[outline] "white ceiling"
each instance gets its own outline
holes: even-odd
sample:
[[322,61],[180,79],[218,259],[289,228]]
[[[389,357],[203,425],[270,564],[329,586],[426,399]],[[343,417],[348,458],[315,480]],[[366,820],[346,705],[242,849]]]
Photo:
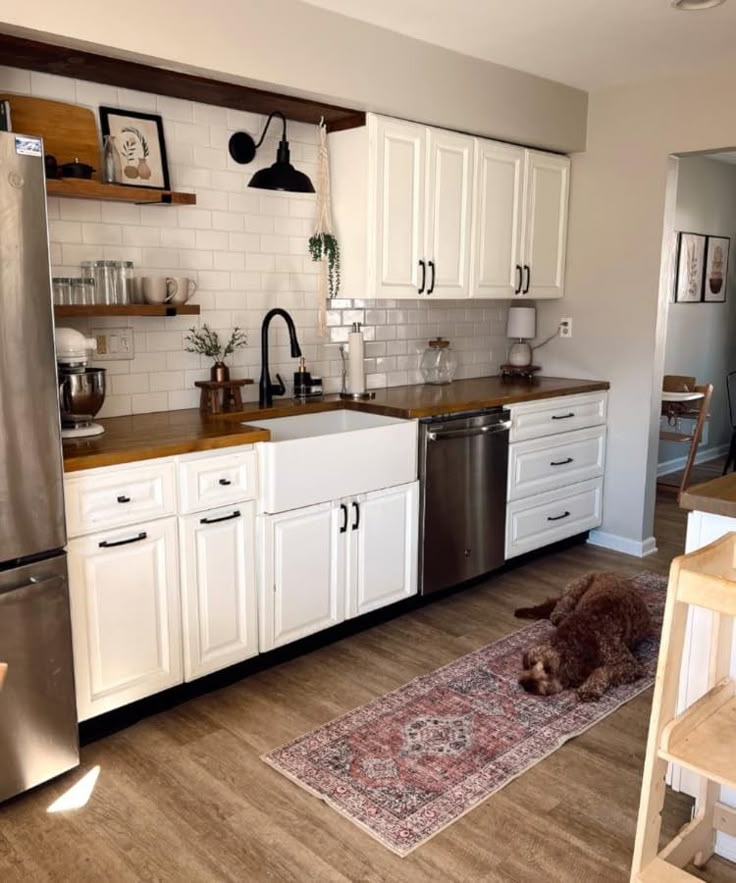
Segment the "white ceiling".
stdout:
[[453,0],[311,0],[305,2],[466,54],[538,75],[590,91],[610,85],[669,75],[703,64],[730,59],[736,61],[736,0],[729,0],[720,7],[697,12],[674,11],[669,0]]

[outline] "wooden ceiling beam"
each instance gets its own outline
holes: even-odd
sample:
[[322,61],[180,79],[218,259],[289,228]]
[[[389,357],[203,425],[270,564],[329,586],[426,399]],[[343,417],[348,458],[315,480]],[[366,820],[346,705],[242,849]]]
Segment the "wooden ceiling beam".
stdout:
[[315,124],[323,117],[330,131],[358,127],[365,124],[365,112],[320,102],[125,60],[0,33],[0,59],[4,65],[130,89],[266,115],[279,110],[287,119]]

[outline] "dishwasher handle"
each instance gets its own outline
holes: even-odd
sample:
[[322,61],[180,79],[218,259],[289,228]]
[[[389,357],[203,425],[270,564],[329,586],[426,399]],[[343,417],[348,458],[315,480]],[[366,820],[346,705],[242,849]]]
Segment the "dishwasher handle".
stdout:
[[474,428],[464,429],[438,431],[429,431],[427,434],[429,441],[436,441],[453,438],[469,438],[483,435],[494,434],[502,432],[507,432],[511,426],[511,420],[505,420],[496,423]]

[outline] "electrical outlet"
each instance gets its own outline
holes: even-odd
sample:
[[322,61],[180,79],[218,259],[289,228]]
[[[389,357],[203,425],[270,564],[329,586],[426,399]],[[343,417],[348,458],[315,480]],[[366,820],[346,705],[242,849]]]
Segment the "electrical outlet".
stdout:
[[559,333],[560,337],[565,338],[572,338],[572,318],[563,318],[560,320]]
[[97,339],[97,350],[93,357],[96,361],[117,360],[131,360],[135,357],[134,342],[134,333],[132,327],[118,328],[91,329],[90,334]]

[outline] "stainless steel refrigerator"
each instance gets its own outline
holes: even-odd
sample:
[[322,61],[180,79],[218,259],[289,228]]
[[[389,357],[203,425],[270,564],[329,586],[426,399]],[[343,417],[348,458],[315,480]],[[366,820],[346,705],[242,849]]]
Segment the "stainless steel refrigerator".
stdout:
[[0,131],[0,802],[70,769],[79,764],[65,542],[62,458],[53,331],[44,168],[41,140]]

